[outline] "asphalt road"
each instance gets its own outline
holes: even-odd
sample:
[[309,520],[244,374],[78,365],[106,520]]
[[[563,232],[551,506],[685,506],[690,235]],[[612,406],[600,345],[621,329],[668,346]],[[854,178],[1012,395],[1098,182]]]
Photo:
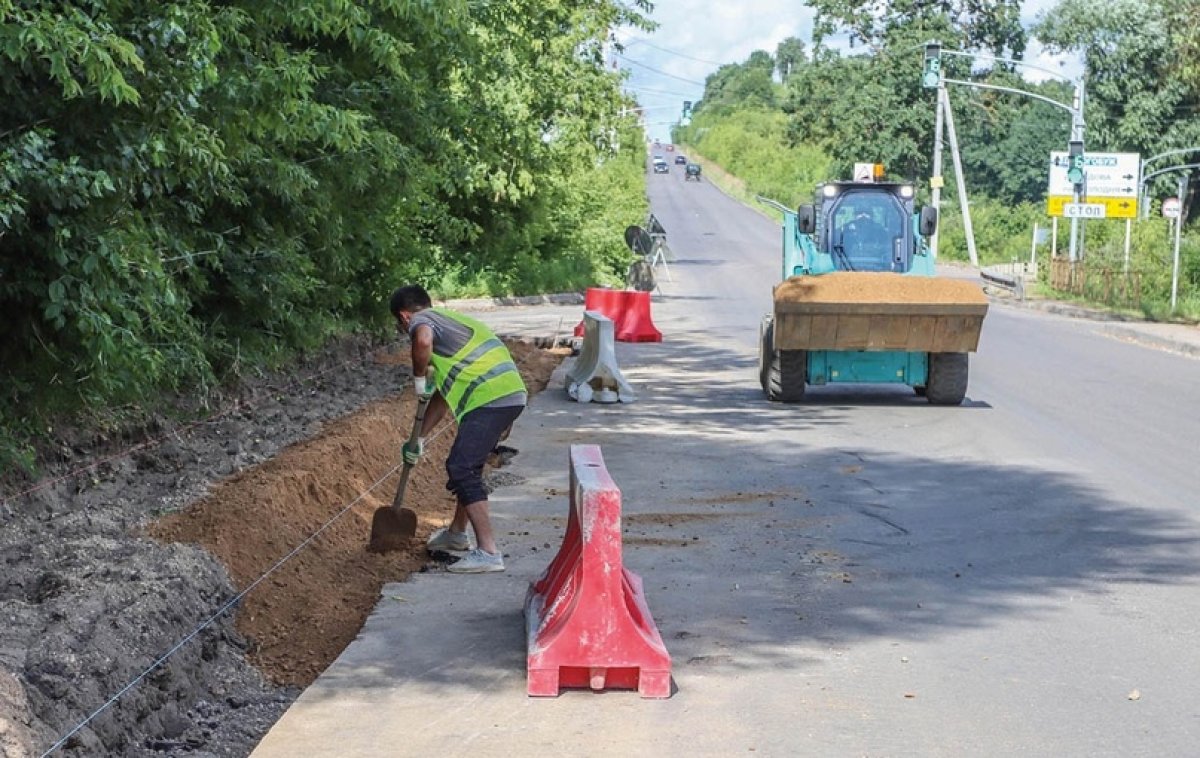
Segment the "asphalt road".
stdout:
[[[904,387],[818,387],[803,406],[765,403],[755,379],[757,329],[780,269],[778,225],[728,199],[708,182],[687,183],[674,172],[648,176],[652,201],[677,257],[653,309],[664,343],[618,346],[618,360],[640,397],[632,406],[577,405],[553,389],[538,396],[509,439],[522,451],[508,471],[515,481],[492,496],[509,572],[475,578],[433,573],[390,587],[360,637],[301,698],[257,749],[256,756],[405,754],[902,756],[1021,755],[1192,755],[1200,741],[1200,591],[1199,361],[1114,339],[1093,323],[996,306],[988,316],[963,407],[933,407]],[[522,595],[561,541],[568,444],[599,444],[624,497],[625,565],[643,576],[651,611],[672,655],[676,693],[667,701],[641,701],[634,694],[572,692],[551,700],[525,698]],[[492,323],[557,323],[580,309],[546,307],[487,312]]]
[[[892,630],[900,639],[860,640],[855,653],[891,670],[890,648],[918,644],[896,681],[909,680],[914,698],[936,698],[944,713],[924,724],[928,749],[955,733],[962,749],[1001,753],[1007,745],[1049,754],[1190,754],[1200,742],[1200,654],[1194,642],[1200,619],[1196,582],[1200,561],[1200,456],[1199,361],[1113,339],[1095,323],[993,306],[972,364],[968,402],[960,409],[932,408],[910,397],[907,389],[830,387],[812,390],[811,402],[793,410],[797,424],[821,424],[819,439],[803,428],[781,434],[777,443],[815,445],[846,453],[848,476],[875,493],[854,507],[884,525],[885,540],[843,536],[839,550],[884,581],[828,626],[832,637],[853,629]],[[758,222],[713,188],[652,181],[654,209],[675,242],[696,251],[691,290],[720,294],[721,302],[701,316],[749,342],[777,271],[777,225]],[[881,753],[904,753],[884,740]],[[874,669],[864,665],[860,674],[871,680]],[[979,713],[959,712],[970,703]]]

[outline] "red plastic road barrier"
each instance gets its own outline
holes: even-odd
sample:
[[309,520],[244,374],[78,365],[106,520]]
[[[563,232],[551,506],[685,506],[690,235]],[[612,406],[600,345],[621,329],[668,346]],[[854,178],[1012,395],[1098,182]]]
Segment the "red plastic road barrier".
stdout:
[[[623,308],[619,301],[622,290],[615,290],[604,288],[586,288],[585,293],[585,299],[584,310],[600,313],[613,320],[615,326],[618,322],[618,317]],[[584,337],[584,323],[582,320],[573,332],[576,337]]]
[[[584,310],[599,312],[614,321],[615,337],[617,341],[630,342],[662,342],[662,334],[652,323],[650,293],[633,290],[617,290],[601,288],[588,288],[585,293],[585,301]],[[585,333],[582,320],[573,332],[576,337],[581,337]]]
[[[621,311],[621,305],[613,295],[618,295],[623,291],[604,288],[586,288],[585,293],[585,299],[584,310],[600,313],[613,320],[615,326],[618,321],[618,315]],[[574,329],[574,336],[579,337],[584,336],[584,324],[582,320]]]
[[616,323],[616,340],[626,342],[662,342],[662,334],[652,323],[650,308],[651,303],[650,293],[632,290],[624,290],[623,318]]
[[671,693],[670,657],[648,609],[640,577],[623,568],[620,517],[622,495],[605,468],[599,445],[572,445],[570,449],[571,492],[568,522],[562,546],[541,577],[531,585],[526,598],[528,696],[558,696],[560,688],[637,689],[642,698],[668,698]]

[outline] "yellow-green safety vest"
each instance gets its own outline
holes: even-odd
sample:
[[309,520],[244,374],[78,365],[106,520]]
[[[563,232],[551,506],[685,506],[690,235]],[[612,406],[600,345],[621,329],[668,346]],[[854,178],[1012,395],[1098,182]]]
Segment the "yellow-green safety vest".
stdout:
[[468,328],[473,334],[462,348],[450,357],[431,354],[433,382],[458,421],[468,412],[500,398],[519,392],[526,392],[526,388],[507,348],[483,323],[463,315],[438,308],[430,308],[435,312]]

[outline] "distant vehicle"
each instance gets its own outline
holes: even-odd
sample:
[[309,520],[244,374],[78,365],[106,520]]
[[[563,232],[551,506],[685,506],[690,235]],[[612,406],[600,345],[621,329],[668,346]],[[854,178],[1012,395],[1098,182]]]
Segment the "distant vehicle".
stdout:
[[656,158],[653,163],[653,169],[654,173],[669,173],[669,166],[665,160],[661,158]]
[[689,181],[693,180],[697,181],[701,181],[701,174],[702,170],[700,165],[695,163],[687,163],[685,171],[685,180]]
[[675,148],[674,144],[667,144],[666,146],[665,144],[665,148],[668,152],[672,152],[676,149]]
[[678,165],[686,165],[688,161],[685,155],[680,154],[675,156],[674,163]]

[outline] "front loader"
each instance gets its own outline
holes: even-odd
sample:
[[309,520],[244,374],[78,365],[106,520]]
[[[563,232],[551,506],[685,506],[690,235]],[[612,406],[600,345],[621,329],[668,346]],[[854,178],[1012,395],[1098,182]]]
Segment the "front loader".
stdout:
[[783,281],[774,288],[773,312],[764,317],[760,333],[760,383],[769,400],[787,402],[803,401],[808,386],[836,383],[884,383],[908,385],[934,405],[959,405],[965,397],[968,380],[968,353],[976,350],[988,302],[981,288],[971,281],[934,276],[934,263],[925,240],[936,231],[937,211],[928,205],[914,212],[914,188],[909,184],[880,181],[883,167],[873,164],[859,164],[855,181],[828,182],[818,187],[814,204],[800,206],[796,212],[776,203],[783,212]]

